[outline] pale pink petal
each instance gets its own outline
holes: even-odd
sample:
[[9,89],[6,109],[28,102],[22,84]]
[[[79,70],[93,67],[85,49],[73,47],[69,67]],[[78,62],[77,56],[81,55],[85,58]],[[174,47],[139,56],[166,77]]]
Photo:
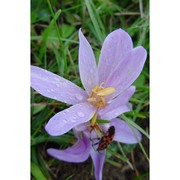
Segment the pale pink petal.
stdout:
[[48,154],[59,160],[62,160],[68,162],[73,162],[75,163],[80,162],[84,162],[89,157],[91,145],[90,140],[86,138],[84,134],[82,134],[82,139],[78,139],[78,141],[72,146],[64,150],[60,150],[52,148],[51,148],[47,150]]
[[106,151],[100,152],[95,151],[92,147],[90,151],[91,158],[92,158],[95,170],[95,176],[96,180],[102,180],[102,174],[104,162],[105,157],[106,153]]
[[114,94],[113,92],[112,98],[115,97],[130,86],[136,79],[138,77],[142,70],[147,56],[147,53],[145,49],[141,46],[135,48],[130,52],[127,55],[123,61],[114,71],[109,77],[106,83],[106,86],[109,87],[114,87],[116,90]]
[[122,61],[128,52],[133,49],[133,44],[131,38],[128,33],[121,29],[119,29],[110,33],[106,38],[103,44],[99,60],[98,68],[99,76],[99,81],[100,83],[105,82],[111,73]]
[[134,93],[135,91],[135,86],[132,86],[120,94],[117,98],[114,99],[109,101],[109,105],[108,103],[107,106],[103,108],[98,110],[98,114],[100,119],[103,119],[110,120],[116,117],[125,112],[127,112],[131,110],[128,103],[129,100]]
[[53,136],[56,136],[61,135],[67,132],[73,128],[74,127],[82,123],[84,123],[90,120],[93,116],[96,110],[96,108],[91,105],[87,102],[85,102],[83,103],[78,104],[71,106],[71,107],[60,112],[56,114],[50,119],[45,128],[48,133]]
[[31,66],[31,87],[44,96],[60,101],[70,104],[74,104],[82,102],[86,100],[87,98],[87,93],[79,87],[73,83],[55,74],[41,68],[35,66]]
[[[115,126],[115,132],[114,141],[117,141],[123,143],[129,144],[133,144],[138,142],[129,125],[124,121],[120,119],[116,118],[114,118],[113,120],[112,118],[110,125],[113,126],[111,125]],[[142,136],[140,132],[135,128],[133,128],[135,133],[139,140],[143,139],[142,138]]]
[[79,32],[79,70],[82,83],[88,94],[90,94],[92,89],[97,85],[98,85],[98,75],[96,62],[94,54],[92,49],[90,45],[82,33],[80,29]]

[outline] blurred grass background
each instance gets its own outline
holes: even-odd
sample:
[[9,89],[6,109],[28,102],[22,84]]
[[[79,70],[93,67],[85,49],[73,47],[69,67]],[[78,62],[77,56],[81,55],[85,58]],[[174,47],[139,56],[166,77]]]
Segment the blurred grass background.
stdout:
[[[99,56],[102,44],[105,37],[112,31],[121,27],[130,34],[134,43],[134,47],[141,44],[149,52],[149,0],[124,0],[120,1],[112,0],[99,0],[95,1],[91,0],[70,0],[66,1],[54,0],[49,1],[39,0],[31,0],[31,64],[46,69],[59,75],[69,80],[82,87],[79,76],[78,65],[78,31],[80,27],[90,43],[95,53],[97,62]],[[95,179],[92,175],[92,164],[91,159],[83,163],[73,164],[59,161],[47,155],[46,149],[50,147],[59,148],[63,149],[73,144],[76,140],[72,132],[66,134],[58,137],[51,137],[45,132],[44,127],[50,118],[56,113],[69,107],[65,104],[42,96],[33,90],[31,90],[31,178],[35,180],[54,179],[64,180],[65,179]],[[149,65],[149,54],[142,73],[134,83],[137,89],[131,100],[133,107],[133,111],[124,114],[120,117],[128,122],[130,126],[133,126],[139,129],[143,135],[143,141],[135,145],[129,145],[113,142],[111,147],[108,149],[103,172],[103,179],[131,179],[135,180],[144,179],[149,179],[149,163],[148,159],[149,153]]]

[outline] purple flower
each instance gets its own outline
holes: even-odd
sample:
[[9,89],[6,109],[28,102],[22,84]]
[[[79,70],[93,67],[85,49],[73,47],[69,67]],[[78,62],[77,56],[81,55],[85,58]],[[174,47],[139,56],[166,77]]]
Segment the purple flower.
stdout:
[[[131,38],[126,32],[121,29],[118,29],[109,34],[106,38],[103,44],[99,60],[98,67],[96,64],[95,57],[90,45],[80,30],[79,31],[79,38],[80,42],[79,51],[79,67],[80,77],[85,90],[85,91],[71,82],[50,72],[34,66],[31,67],[31,87],[44,96],[73,105],[71,107],[56,114],[50,119],[45,128],[49,134],[55,136],[64,134],[73,128],[75,134],[78,140],[76,144],[64,150],[48,149],[49,154],[58,159],[70,162],[81,162],[86,160],[90,154],[94,163],[95,171],[95,176],[97,180],[102,179],[102,170],[105,156],[96,151],[92,146],[92,141],[89,139],[101,137],[102,133],[107,131],[108,127],[113,125],[115,128],[115,133],[114,140],[119,142],[128,143],[137,143],[137,140],[131,130],[127,123],[117,118],[116,117],[123,113],[131,110],[131,105],[128,101],[135,91],[135,87],[130,85],[134,82],[141,72],[145,62],[147,54],[145,49],[141,46],[134,48]],[[110,120],[110,123],[99,124],[97,120],[98,119]],[[137,137],[141,140],[141,134],[134,128]],[[83,132],[81,137],[78,132]]]
[[[96,180],[101,180],[102,178],[102,172],[104,163],[105,155],[105,151],[100,153],[96,151],[92,145],[92,141],[89,138],[89,132],[87,129],[83,131],[82,136],[81,138],[79,134],[78,134],[76,130],[74,128],[74,132],[78,140],[74,145],[64,150],[59,150],[52,148],[48,149],[48,154],[49,154],[57,159],[69,162],[76,162],[74,163],[86,161],[89,156],[90,155],[93,161],[95,170],[95,176]],[[111,120],[110,126],[113,125],[115,126],[116,130],[115,129],[116,132],[114,137],[114,141],[131,144],[136,143],[137,143],[137,139],[134,136],[131,129],[127,124],[126,122],[117,118],[115,118]],[[134,130],[139,140],[141,139],[141,135],[138,130],[137,131],[134,127]]]

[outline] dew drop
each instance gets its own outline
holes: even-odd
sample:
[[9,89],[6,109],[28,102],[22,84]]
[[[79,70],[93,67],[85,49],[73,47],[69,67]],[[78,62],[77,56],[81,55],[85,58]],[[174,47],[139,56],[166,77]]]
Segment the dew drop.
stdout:
[[85,116],[84,113],[80,112],[79,112],[76,114],[80,117],[84,117]]
[[59,82],[61,80],[59,78],[55,77],[54,80]]
[[64,115],[66,115],[67,110],[65,110],[61,113]]
[[92,83],[91,79],[89,78],[87,82],[89,86],[90,85],[92,84]]
[[67,85],[67,83],[65,82],[60,82],[60,85],[66,87]]
[[119,112],[115,112],[114,115],[117,116],[119,115]]
[[69,98],[70,100],[74,100],[74,99],[71,95]]
[[110,104],[111,104],[113,100],[110,100],[105,103]]
[[67,123],[67,119],[63,119],[63,122],[66,123]]
[[80,94],[75,94],[75,96],[80,102],[83,98],[84,97]]
[[57,99],[56,95],[55,97],[54,95],[53,99]]
[[93,69],[90,69],[90,70],[91,75],[94,71]]
[[47,90],[48,94],[50,91],[48,88]]
[[71,120],[71,122],[76,122],[76,118],[77,119],[74,115]]
[[74,115],[72,118],[73,120],[77,119]]

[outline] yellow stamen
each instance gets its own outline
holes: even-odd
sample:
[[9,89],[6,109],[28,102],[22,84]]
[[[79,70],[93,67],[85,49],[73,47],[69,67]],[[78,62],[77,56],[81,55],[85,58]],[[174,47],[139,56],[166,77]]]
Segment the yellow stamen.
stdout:
[[96,123],[96,129],[97,129],[101,132],[102,132],[102,128],[100,127],[98,123]]
[[91,125],[94,126],[96,122],[97,114],[98,113],[95,113],[90,122],[91,122]]
[[[90,133],[91,133],[93,129],[94,131],[99,139],[100,138],[102,137],[102,133],[103,131],[99,124],[96,122],[93,121],[97,121],[96,120],[94,115],[93,118],[91,120],[90,126],[89,124],[88,127],[87,127]],[[94,124],[92,124],[92,120],[93,122]]]
[[100,86],[95,86],[92,90],[92,92],[96,93],[98,91],[99,87]]
[[109,88],[105,88],[103,89],[98,91],[97,94],[99,96],[106,96],[112,94],[114,91],[115,93],[115,88],[111,87],[107,87]]
[[106,100],[105,96],[107,96],[115,92],[115,88],[111,87],[106,87],[108,88],[103,87],[104,83],[103,81],[100,85],[99,87],[98,85],[93,88],[89,98],[86,100],[89,102],[94,106],[98,108],[102,108],[106,106]]
[[96,98],[95,97],[91,97],[86,100],[89,102],[96,102]]
[[98,138],[101,138],[102,137],[101,133],[98,133],[101,131],[97,131],[96,127],[94,130]]

